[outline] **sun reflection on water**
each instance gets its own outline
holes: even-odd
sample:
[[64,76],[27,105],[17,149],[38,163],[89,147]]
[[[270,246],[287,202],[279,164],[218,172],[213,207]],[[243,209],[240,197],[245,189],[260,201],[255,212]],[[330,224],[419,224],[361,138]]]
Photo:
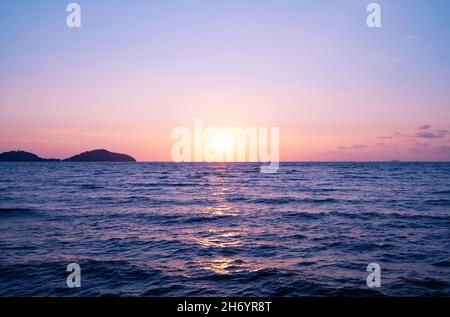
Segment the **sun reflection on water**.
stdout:
[[208,236],[206,237],[195,238],[195,241],[203,247],[208,248],[208,247],[223,248],[237,247],[243,245],[239,238],[241,234],[239,230],[215,229],[212,228],[207,231]]
[[225,257],[217,258],[207,261],[203,262],[203,269],[208,270],[220,275],[229,275],[242,272],[254,272],[262,269],[262,267],[249,263],[247,263],[241,260],[238,260]]
[[[219,219],[218,222],[199,232],[195,233],[194,241],[203,248],[234,249],[244,246],[244,242],[243,238],[246,233],[242,226],[235,226],[231,227],[222,225]],[[209,182],[213,189],[208,193],[209,197],[214,200],[215,204],[204,208],[203,211],[209,217],[235,217],[240,215],[236,208],[231,206],[227,198],[234,188],[223,186],[223,178],[217,174],[209,178]],[[220,275],[230,275],[242,272],[254,272],[262,269],[262,267],[239,258],[222,257],[218,257],[213,259],[200,259],[196,261],[201,269],[210,271]],[[227,166],[216,165],[215,168],[218,172],[225,170]]]

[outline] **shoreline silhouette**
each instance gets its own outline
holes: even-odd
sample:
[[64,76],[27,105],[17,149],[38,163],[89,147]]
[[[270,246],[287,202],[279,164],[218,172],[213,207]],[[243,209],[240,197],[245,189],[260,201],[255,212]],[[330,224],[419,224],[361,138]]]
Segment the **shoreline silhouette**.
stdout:
[[33,153],[19,150],[15,151],[11,151],[5,152],[0,154],[0,162],[136,162],[136,159],[129,155],[120,153],[111,152],[107,150],[103,149],[97,149],[95,150],[87,151],[70,157],[65,159],[42,158],[37,155]]

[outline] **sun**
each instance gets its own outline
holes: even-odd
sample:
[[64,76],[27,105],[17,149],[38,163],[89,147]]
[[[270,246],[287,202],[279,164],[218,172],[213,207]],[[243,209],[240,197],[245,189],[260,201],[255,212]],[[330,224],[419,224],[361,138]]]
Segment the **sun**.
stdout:
[[213,140],[212,141],[212,145],[214,149],[217,153],[225,153],[233,149],[234,144],[234,140],[231,136],[219,134],[220,135],[215,136]]

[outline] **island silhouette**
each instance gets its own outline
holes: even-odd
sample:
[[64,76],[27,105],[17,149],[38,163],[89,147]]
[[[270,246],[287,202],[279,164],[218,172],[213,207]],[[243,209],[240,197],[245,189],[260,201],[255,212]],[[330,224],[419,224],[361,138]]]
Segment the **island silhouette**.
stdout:
[[[63,160],[61,161],[70,162],[137,162],[133,157],[126,154],[110,152],[110,151],[103,149],[98,149],[90,151],[86,151]],[[19,150],[17,151],[13,151],[5,152],[0,154],[0,162],[59,162],[62,160],[56,159],[50,159],[42,158],[33,153],[28,152]]]
[[97,150],[87,151],[63,160],[63,161],[74,162],[135,162],[136,160],[132,157],[126,154],[116,153],[103,149],[99,149]]

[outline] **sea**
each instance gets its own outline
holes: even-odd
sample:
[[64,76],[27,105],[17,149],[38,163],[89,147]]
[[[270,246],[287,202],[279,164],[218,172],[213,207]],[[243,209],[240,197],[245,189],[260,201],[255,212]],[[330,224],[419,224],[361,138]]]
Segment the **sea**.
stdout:
[[[89,163],[0,163],[0,296],[279,296],[283,297],[316,296],[450,296],[450,163],[281,163],[277,174],[261,174],[258,163]],[[80,287],[69,287],[67,265],[77,263],[80,269]],[[378,286],[367,282],[379,280]]]

